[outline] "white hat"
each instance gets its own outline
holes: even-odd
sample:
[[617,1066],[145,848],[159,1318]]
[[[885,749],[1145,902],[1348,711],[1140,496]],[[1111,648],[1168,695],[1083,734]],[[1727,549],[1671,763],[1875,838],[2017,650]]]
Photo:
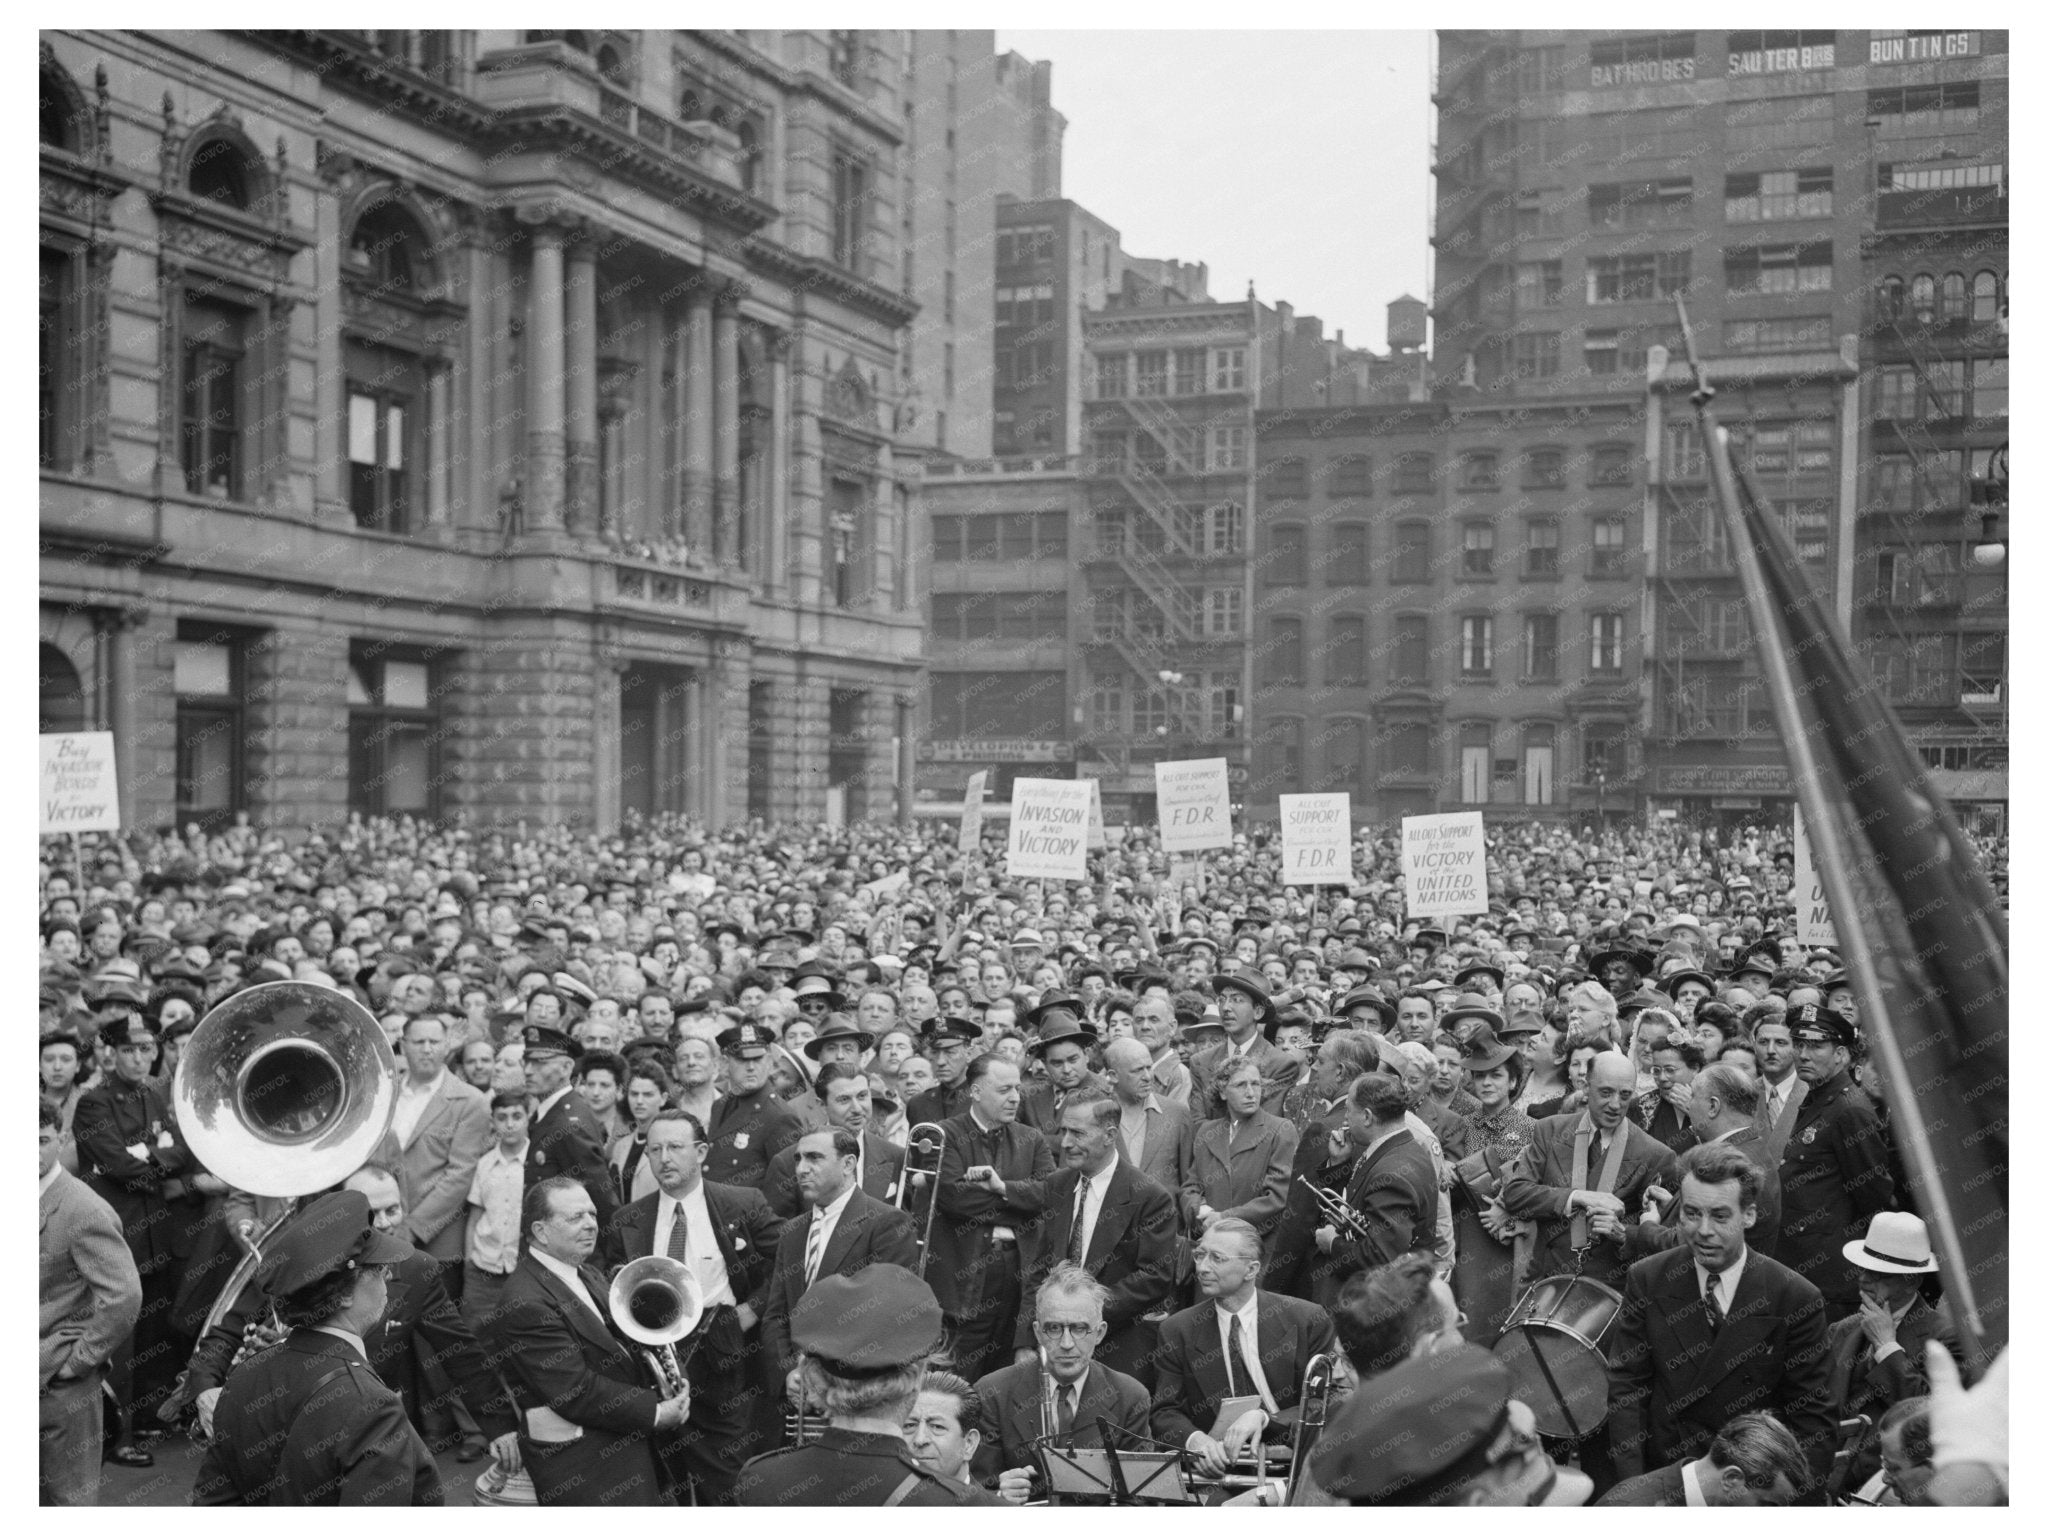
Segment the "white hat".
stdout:
[[1850,1240],[1842,1249],[1847,1260],[1860,1268],[1886,1274],[1927,1274],[1936,1272],[1938,1265],[1932,1254],[1927,1226],[1920,1218],[1908,1212],[1879,1212],[1872,1217],[1866,1240]]

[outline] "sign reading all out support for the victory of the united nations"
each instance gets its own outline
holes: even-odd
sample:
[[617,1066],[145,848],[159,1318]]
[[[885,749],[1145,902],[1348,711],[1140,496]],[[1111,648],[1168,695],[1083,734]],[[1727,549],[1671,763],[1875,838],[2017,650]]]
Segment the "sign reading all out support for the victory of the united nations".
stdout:
[[112,732],[49,733],[40,736],[40,832],[47,834],[118,830],[120,825],[113,738]]
[[1224,758],[1155,763],[1155,786],[1162,847],[1169,853],[1187,853],[1232,845],[1228,765]]
[[1796,901],[1797,939],[1803,945],[1833,947],[1838,943],[1829,900],[1818,874],[1801,812],[1796,802],[1793,809],[1795,895]]
[[1014,780],[1006,866],[1008,877],[1085,880],[1090,796],[1088,780],[1057,780],[1020,777]]
[[1402,818],[1402,860],[1406,915],[1412,917],[1481,914],[1488,909],[1488,892],[1482,812],[1471,811]]
[[1351,814],[1348,792],[1282,795],[1278,796],[1282,835],[1282,881],[1289,885],[1348,885],[1352,877]]

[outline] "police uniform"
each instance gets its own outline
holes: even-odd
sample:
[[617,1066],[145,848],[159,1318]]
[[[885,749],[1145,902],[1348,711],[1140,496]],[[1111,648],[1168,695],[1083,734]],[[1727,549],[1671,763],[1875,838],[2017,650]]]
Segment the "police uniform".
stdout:
[[[743,1507],[950,1507],[1000,1504],[990,1491],[936,1477],[912,1459],[905,1441],[899,1436],[829,1427],[808,1444],[768,1453],[750,1461],[740,1474],[735,1501]],[[944,1319],[929,1287],[902,1266],[878,1262],[852,1275],[826,1275],[809,1288],[791,1313],[791,1338],[796,1347],[830,1374],[851,1378],[899,1368],[926,1358],[939,1344]]]
[[[931,1089],[913,1098],[906,1107],[907,1124],[939,1123],[967,1113],[969,1106],[969,1089],[963,1068],[962,1076],[953,1083],[939,1082]],[[970,1020],[949,1015],[930,1023],[920,1038],[920,1049],[928,1053],[942,1040],[957,1040],[973,1045],[981,1039],[984,1031]]]
[[[772,1084],[766,1082],[752,1093],[723,1095],[714,1105],[709,1127],[710,1149],[703,1163],[703,1177],[709,1181],[759,1190],[766,1185],[769,1160],[801,1138],[805,1128],[803,1118],[780,1098]],[[744,1023],[721,1033],[716,1040],[726,1055],[742,1057],[764,1053],[775,1042],[772,1033],[758,1025]]]
[[[1866,1231],[1871,1217],[1894,1206],[1894,1189],[1889,1163],[1889,1142],[1874,1107],[1846,1069],[1825,1084],[1809,1085],[1782,1153],[1779,1169],[1783,1211],[1774,1257],[1816,1285],[1826,1301],[1831,1322],[1857,1312],[1860,1294],[1854,1266],[1843,1256],[1843,1243]],[[1788,1014],[1787,1023],[1794,1040],[1822,1040],[1853,1048],[1858,1036],[1854,1025],[1841,1015],[1815,1005],[1804,1005]]]
[[[295,1327],[284,1341],[248,1359],[230,1375],[215,1409],[212,1440],[192,1490],[192,1504],[259,1506],[440,1506],[443,1489],[434,1459],[406,1416],[401,1398],[371,1368],[359,1339],[334,1327]],[[271,1294],[287,1298],[341,1270],[399,1263],[412,1254],[409,1246],[373,1228],[367,1198],[356,1190],[322,1196],[290,1225],[265,1260],[264,1277]]]
[[[531,1126],[524,1170],[525,1187],[530,1189],[542,1180],[559,1175],[575,1178],[592,1197],[604,1243],[608,1243],[619,1201],[606,1152],[606,1138],[597,1118],[573,1085]],[[577,1059],[584,1053],[581,1045],[565,1033],[543,1026],[527,1025],[521,1033],[525,1052],[551,1052]]]

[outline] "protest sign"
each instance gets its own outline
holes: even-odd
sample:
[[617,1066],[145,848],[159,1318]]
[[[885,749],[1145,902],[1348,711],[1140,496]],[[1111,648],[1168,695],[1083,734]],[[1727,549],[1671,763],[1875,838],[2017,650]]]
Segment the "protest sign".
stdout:
[[1798,941],[1803,945],[1833,947],[1838,944],[1829,899],[1817,872],[1799,806],[1795,803],[1793,810],[1794,852],[1794,876]]
[[989,775],[987,770],[978,770],[967,777],[959,836],[959,846],[965,853],[979,850],[982,829],[984,807]]
[[1402,862],[1406,916],[1415,917],[1473,915],[1487,911],[1488,897],[1482,812],[1472,811],[1410,817],[1402,819]]
[[1352,877],[1351,807],[1348,792],[1282,795],[1278,796],[1282,835],[1282,882],[1288,885],[1348,885]]
[[1229,784],[1226,759],[1210,759],[1155,763],[1155,786],[1162,847],[1169,853],[1184,853],[1232,846]]
[[1007,876],[1085,880],[1090,781],[1020,778],[1014,779],[1006,867]]
[[40,764],[40,832],[47,834],[118,830],[120,825],[113,734],[109,731],[43,734],[39,738]]
[[1106,849],[1108,842],[1103,814],[1099,779],[1091,777],[1087,781],[1090,791],[1089,815],[1087,839],[1087,846],[1090,851]]

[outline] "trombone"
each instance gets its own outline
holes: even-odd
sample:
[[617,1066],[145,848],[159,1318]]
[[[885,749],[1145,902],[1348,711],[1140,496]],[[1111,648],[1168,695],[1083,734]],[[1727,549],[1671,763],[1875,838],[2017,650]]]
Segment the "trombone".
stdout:
[[1339,1376],[1337,1356],[1325,1351],[1312,1357],[1305,1366],[1300,1406],[1284,1503],[1291,1506],[1297,1502],[1305,1469],[1328,1418]]
[[[906,1143],[904,1167],[897,1186],[895,1205],[911,1215],[919,1230],[917,1276],[923,1279],[937,1214],[937,1188],[948,1145],[948,1132],[944,1123],[922,1122],[910,1127]],[[922,1221],[918,1222],[916,1211],[920,1187],[923,1191],[924,1211]]]
[[[627,1338],[650,1347],[642,1351],[668,1397],[682,1396],[687,1388],[683,1370],[701,1337],[691,1337],[705,1314],[701,1286],[685,1263],[663,1255],[652,1255],[631,1261],[616,1273],[606,1300],[614,1322]],[[679,1352],[674,1346],[685,1339],[689,1340]]]

